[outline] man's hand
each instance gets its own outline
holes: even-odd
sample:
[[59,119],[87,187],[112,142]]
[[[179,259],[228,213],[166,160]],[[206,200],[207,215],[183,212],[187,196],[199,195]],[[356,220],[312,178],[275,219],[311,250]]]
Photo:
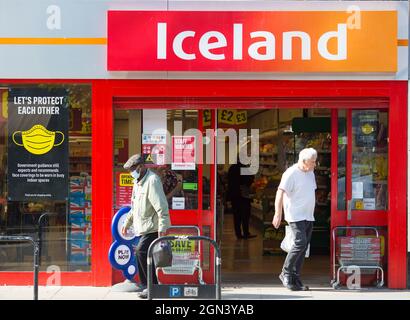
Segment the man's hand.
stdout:
[[279,213],[275,213],[274,217],[272,221],[272,225],[273,225],[275,229],[278,229],[280,226],[282,218],[282,215]]
[[126,236],[127,232],[127,229],[124,225],[121,230],[121,234],[124,236]]

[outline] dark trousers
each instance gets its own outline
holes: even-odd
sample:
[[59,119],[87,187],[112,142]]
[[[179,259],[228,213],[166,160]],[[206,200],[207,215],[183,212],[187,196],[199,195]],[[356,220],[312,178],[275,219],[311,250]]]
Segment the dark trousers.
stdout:
[[288,223],[294,236],[295,242],[292,248],[288,253],[283,266],[282,273],[286,276],[291,276],[299,278],[305,257],[305,255],[309,242],[310,244],[312,234],[313,226],[313,222],[304,220],[305,221],[294,222]]
[[[158,232],[142,235],[136,248],[136,252],[137,262],[140,280],[142,286],[147,286],[147,257],[148,249],[150,245],[154,240],[158,238]],[[158,283],[155,270],[154,264],[152,264],[153,283],[156,284]]]
[[239,238],[243,236],[246,237],[249,235],[249,222],[250,218],[251,210],[250,200],[245,198],[241,198],[237,197],[239,198],[232,200],[232,206],[234,218],[234,226],[236,237]]

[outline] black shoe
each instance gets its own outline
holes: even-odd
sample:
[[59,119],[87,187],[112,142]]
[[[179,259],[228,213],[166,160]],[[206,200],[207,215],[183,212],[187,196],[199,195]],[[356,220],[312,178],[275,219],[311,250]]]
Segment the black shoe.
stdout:
[[298,291],[308,291],[310,290],[308,286],[303,285],[303,284],[300,279],[301,278],[296,277],[295,280],[295,284],[298,288],[299,287],[300,290]]
[[284,276],[282,272],[279,276],[279,278],[281,281],[283,285],[283,286],[287,286],[288,284],[289,278]]
[[283,285],[283,286],[292,291],[301,291],[300,288],[301,287],[296,286],[296,284],[292,281],[292,277],[288,276],[286,276],[281,273],[279,276],[279,278],[281,281]]

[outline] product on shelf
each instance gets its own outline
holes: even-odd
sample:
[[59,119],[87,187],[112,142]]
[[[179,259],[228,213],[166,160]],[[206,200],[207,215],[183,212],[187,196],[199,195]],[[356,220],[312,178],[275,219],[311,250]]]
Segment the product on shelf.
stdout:
[[[299,153],[302,149],[310,147],[314,148],[318,152],[317,161],[317,165],[315,169],[315,177],[317,186],[316,193],[316,202],[314,215],[315,219],[311,242],[313,251],[322,252],[326,253],[329,249],[330,208],[330,175],[331,155],[330,151],[331,147],[331,134],[328,132],[320,132],[324,128],[317,128],[317,132],[297,132],[294,136],[294,153],[296,160]],[[339,170],[339,174],[341,174],[342,170]]]
[[259,170],[251,187],[253,196],[252,203],[252,211],[253,215],[261,220],[264,226],[263,243],[263,254],[283,254],[283,252],[280,248],[280,242],[284,235],[282,228],[275,230],[271,224],[273,217],[275,197],[282,173],[279,167],[278,154],[278,143],[277,130],[275,134],[267,135],[263,138],[261,140],[259,163]]
[[70,265],[86,266],[90,265],[91,253],[91,177],[86,175],[82,176],[72,176],[70,179],[70,200],[69,223],[70,226],[68,240],[69,238],[69,259]]

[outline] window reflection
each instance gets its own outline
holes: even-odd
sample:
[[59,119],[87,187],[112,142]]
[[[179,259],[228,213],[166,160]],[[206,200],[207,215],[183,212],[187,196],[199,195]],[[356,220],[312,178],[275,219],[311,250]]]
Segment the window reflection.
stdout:
[[[41,270],[45,270],[52,265],[57,266],[60,271],[89,271],[91,264],[91,137],[91,85],[37,84],[23,84],[19,85],[7,85],[1,86],[0,93],[0,182],[0,235],[27,235],[41,240],[40,256],[41,262]],[[43,200],[11,201],[9,197],[12,186],[7,179],[10,162],[8,139],[10,122],[10,109],[13,105],[14,100],[10,101],[10,92],[21,90],[36,93],[56,89],[65,90],[68,103],[68,150],[68,169],[69,181],[66,186],[68,196],[67,200]],[[0,271],[31,271],[33,267],[33,250],[31,244],[21,243],[2,243],[0,245]],[[35,122],[40,118],[38,114],[28,114],[29,120]],[[37,159],[33,156],[34,164]]]
[[387,210],[387,187],[388,165],[388,113],[384,111],[372,110],[357,110],[352,112],[353,137],[352,138],[352,197],[353,201],[352,206],[352,210]]

